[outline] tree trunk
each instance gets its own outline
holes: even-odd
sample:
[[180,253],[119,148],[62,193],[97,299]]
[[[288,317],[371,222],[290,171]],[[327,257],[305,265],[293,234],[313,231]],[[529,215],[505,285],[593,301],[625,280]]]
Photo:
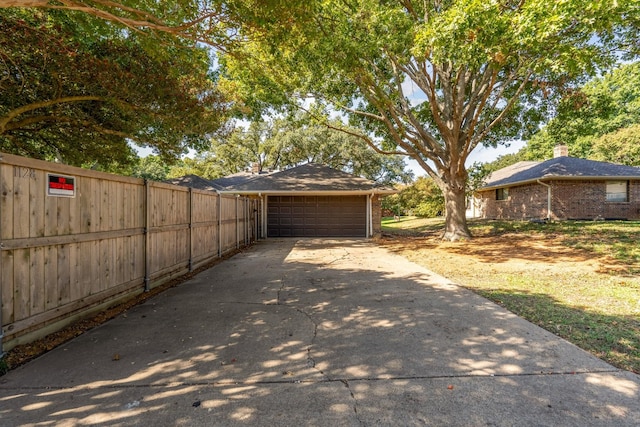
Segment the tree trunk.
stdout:
[[471,238],[470,230],[468,229],[466,217],[466,177],[451,177],[450,179],[445,179],[443,192],[445,199],[445,230],[442,239],[449,241],[456,241]]

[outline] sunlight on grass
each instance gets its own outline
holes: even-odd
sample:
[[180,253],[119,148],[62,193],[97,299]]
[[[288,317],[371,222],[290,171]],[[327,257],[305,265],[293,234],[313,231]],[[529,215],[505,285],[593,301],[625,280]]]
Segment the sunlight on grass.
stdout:
[[[568,340],[608,362],[620,368],[640,373],[640,244],[640,222],[561,222],[545,224],[523,222],[489,221],[470,221],[469,225],[474,237],[471,241],[460,243],[442,242],[437,232],[443,228],[442,219],[425,219],[408,217],[390,221],[383,225],[386,233],[391,236],[382,244],[416,262],[505,307],[516,314]],[[408,236],[419,237],[408,240],[403,238]]]
[[397,220],[392,217],[386,217],[382,218],[382,231],[398,234],[413,234],[427,232],[435,232],[444,228],[444,219],[439,217],[437,218],[423,218],[412,216],[402,216]]

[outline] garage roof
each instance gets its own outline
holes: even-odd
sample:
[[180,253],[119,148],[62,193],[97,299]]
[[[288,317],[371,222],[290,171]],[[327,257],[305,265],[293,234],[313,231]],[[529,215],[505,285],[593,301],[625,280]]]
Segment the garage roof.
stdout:
[[224,192],[240,194],[268,194],[297,193],[368,194],[372,193],[381,194],[391,194],[398,191],[394,189],[380,186],[375,182],[316,163],[309,163],[279,172],[256,177],[243,183],[226,187]]
[[205,179],[195,175],[186,175],[181,177],[169,179],[164,181],[171,184],[194,188],[200,190],[215,191],[222,190],[224,187],[210,180]]

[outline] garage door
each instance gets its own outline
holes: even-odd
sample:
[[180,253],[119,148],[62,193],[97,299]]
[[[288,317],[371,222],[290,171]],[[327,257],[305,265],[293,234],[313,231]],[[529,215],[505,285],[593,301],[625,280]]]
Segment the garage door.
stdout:
[[269,196],[267,203],[267,237],[366,237],[366,196]]

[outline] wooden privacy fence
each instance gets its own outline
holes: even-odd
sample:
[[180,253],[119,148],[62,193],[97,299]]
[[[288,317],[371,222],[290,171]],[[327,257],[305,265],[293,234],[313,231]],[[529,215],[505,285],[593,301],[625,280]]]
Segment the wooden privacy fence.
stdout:
[[0,153],[0,352],[60,328],[78,318],[155,287],[168,280],[186,273],[242,246],[252,243],[257,235],[257,201],[141,179],[114,175]]

